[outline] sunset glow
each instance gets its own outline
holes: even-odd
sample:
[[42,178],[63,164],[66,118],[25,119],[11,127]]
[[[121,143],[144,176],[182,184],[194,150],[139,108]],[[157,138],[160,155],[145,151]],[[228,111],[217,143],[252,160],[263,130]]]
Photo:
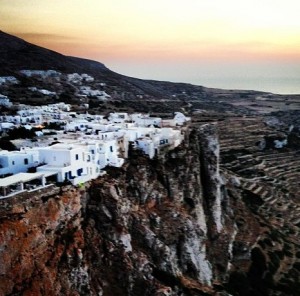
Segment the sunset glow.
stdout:
[[[238,69],[243,65],[247,68],[251,63],[262,62],[263,64],[270,63],[274,66],[279,65],[292,65],[291,74],[300,76],[300,19],[298,15],[300,10],[300,2],[296,0],[277,1],[265,0],[240,1],[236,0],[217,0],[211,1],[189,0],[185,1],[163,0],[142,1],[138,0],[113,0],[109,1],[95,0],[42,0],[0,0],[0,29],[29,41],[65,54],[98,60],[117,71],[131,75],[157,78],[157,73],[153,76],[150,68],[144,69],[148,63],[166,65],[174,63],[185,67],[196,63],[204,74],[211,61],[213,68],[216,63],[224,64],[230,72],[230,64]],[[182,80],[188,80],[189,73],[182,73]],[[132,69],[137,69],[140,62],[141,68],[134,73]]]

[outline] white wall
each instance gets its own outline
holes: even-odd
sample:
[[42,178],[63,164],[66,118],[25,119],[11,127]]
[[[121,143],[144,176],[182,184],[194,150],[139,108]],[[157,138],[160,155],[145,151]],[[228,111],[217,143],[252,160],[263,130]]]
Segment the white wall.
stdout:
[[40,161],[41,163],[45,163],[54,166],[61,166],[61,167],[69,165],[71,162],[71,155],[70,151],[66,150],[59,150],[49,149],[48,147],[45,149],[39,149],[40,157]]
[[37,153],[36,151],[32,151],[27,153],[25,152],[16,151],[8,152],[7,150],[7,153],[2,151],[3,152],[0,156],[0,163],[2,167],[1,169],[0,167],[0,174],[15,174],[21,172],[27,172],[28,168],[36,166],[38,164],[37,159]]

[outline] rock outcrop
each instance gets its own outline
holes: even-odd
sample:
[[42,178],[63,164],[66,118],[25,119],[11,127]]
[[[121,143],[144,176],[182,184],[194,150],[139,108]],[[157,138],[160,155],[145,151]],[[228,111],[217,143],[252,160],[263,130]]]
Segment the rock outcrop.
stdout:
[[81,187],[52,187],[32,195],[21,195],[0,201],[0,236],[1,240],[0,257],[0,295],[170,295],[293,295],[277,292],[276,281],[281,278],[279,268],[272,268],[269,258],[278,251],[275,246],[269,248],[269,256],[265,255],[260,239],[264,237],[266,245],[270,228],[258,210],[263,203],[262,199],[245,188],[239,177],[227,171],[221,172],[219,166],[219,142],[215,125],[206,125],[199,128],[193,128],[188,131],[182,145],[151,160],[137,151],[131,151],[129,159],[122,168],[108,168],[108,174]]

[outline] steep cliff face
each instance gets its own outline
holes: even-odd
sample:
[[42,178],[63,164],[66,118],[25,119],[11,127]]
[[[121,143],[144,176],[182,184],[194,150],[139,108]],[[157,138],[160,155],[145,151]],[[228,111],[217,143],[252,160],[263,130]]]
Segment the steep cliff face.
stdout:
[[81,226],[81,194],[74,188],[66,187],[62,190],[55,187],[31,195],[27,194],[4,200],[1,200],[1,208],[0,212],[1,222],[1,230],[0,237],[1,241],[0,258],[0,295],[57,295],[61,294],[76,295],[67,291],[76,291],[79,284],[77,280],[77,269],[81,270],[81,265],[76,262],[73,269],[73,261],[80,260],[81,250],[84,246],[84,235]]
[[[98,248],[89,247],[89,253],[96,265],[92,267],[93,282],[99,281],[99,289],[106,295],[120,295],[124,293],[128,295],[179,295],[195,289],[195,293],[205,291],[209,293],[213,291],[213,286],[218,277],[223,277],[228,265],[228,246],[219,246],[220,254],[217,267],[213,265],[214,260],[210,248],[210,238],[224,240],[231,240],[227,232],[233,228],[231,220],[226,213],[228,206],[224,206],[224,214],[221,208],[221,201],[222,197],[219,172],[217,167],[218,147],[216,135],[210,134],[209,145],[201,145],[201,138],[207,135],[204,129],[201,134],[193,130],[189,136],[184,146],[167,153],[159,159],[149,160],[137,153],[131,156],[130,161],[120,170],[113,170],[109,173],[109,177],[97,180],[90,189],[90,200],[85,214],[87,225],[85,233],[89,235],[88,241]],[[209,180],[210,190],[206,190],[204,183]],[[221,227],[222,223],[227,223],[228,229]],[[206,199],[205,191],[210,192]],[[204,161],[205,167],[201,163],[201,157]]]
[[107,175],[79,188],[68,186],[59,188],[54,186],[30,196],[24,195],[0,201],[1,209],[0,240],[0,295],[184,295],[275,295],[276,280],[281,278],[279,268],[274,268],[261,248],[263,239],[267,239],[272,230],[268,222],[257,211],[263,202],[258,195],[254,196],[244,188],[239,179],[226,171],[221,173],[219,167],[219,144],[215,125],[206,125],[188,130],[184,144],[152,160],[135,151],[131,151],[131,157],[121,169],[109,168]]

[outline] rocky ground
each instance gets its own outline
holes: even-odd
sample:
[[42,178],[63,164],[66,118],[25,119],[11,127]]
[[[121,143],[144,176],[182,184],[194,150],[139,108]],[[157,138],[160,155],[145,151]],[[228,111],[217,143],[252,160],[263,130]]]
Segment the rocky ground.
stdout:
[[[216,295],[299,295],[299,250],[298,226],[299,198],[296,185],[290,175],[297,175],[297,153],[288,150],[260,149],[256,143],[262,138],[252,134],[259,129],[267,137],[277,133],[258,119],[240,117],[190,128],[182,145],[176,149],[151,160],[132,149],[128,162],[121,168],[110,168],[106,176],[77,188],[67,186],[57,187],[38,192],[34,196],[22,195],[0,201],[1,209],[1,250],[0,295]],[[229,141],[227,134],[234,131],[236,141]]]

